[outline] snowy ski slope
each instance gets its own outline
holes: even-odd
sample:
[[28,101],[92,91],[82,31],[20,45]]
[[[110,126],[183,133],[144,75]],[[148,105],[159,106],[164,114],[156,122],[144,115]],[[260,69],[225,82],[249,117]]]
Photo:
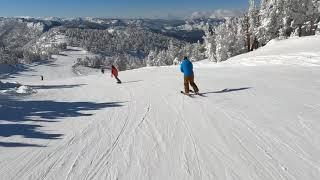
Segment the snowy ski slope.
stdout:
[[[182,77],[177,66],[167,67],[153,67],[121,72],[119,77],[124,83],[119,85],[107,74],[93,72],[80,76],[72,71],[72,66],[77,57],[85,56],[86,52],[74,49],[66,52],[53,63],[30,66],[27,70],[13,75],[4,81],[15,81],[32,87],[38,93],[26,96],[13,96],[4,93],[0,94],[0,179],[6,180],[37,179],[156,179],[161,180],[165,179],[272,180],[286,179],[309,180],[316,180],[320,178],[320,45],[320,37],[308,37],[277,42],[273,42],[265,47],[254,52],[236,57],[227,62],[216,65],[203,61],[195,64],[196,82],[205,97],[196,96],[192,98],[179,94],[183,87]],[[44,75],[45,81],[39,79],[40,74]]]

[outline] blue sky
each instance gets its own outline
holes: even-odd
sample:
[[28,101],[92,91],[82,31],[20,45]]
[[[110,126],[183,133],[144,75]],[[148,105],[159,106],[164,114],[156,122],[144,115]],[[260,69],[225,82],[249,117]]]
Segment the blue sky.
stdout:
[[26,16],[47,17],[49,16],[64,17],[122,17],[135,18],[140,17],[155,18],[180,17],[185,17],[197,11],[198,12],[204,11],[209,12],[220,9],[229,9],[233,10],[238,9],[246,9],[248,0],[0,0],[0,16],[4,17],[15,16]]

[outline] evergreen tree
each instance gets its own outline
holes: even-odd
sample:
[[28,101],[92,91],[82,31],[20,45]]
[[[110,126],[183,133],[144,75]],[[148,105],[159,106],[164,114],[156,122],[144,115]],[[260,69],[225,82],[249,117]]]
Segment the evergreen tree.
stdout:
[[208,61],[217,62],[217,58],[215,52],[216,54],[216,34],[214,30],[210,29],[209,25],[207,24],[204,30],[205,34],[206,35],[203,38],[204,40],[205,56],[210,60]]
[[282,16],[281,3],[277,3],[280,1],[274,0],[261,0],[260,17],[261,21],[261,25],[258,29],[257,38],[258,36],[258,41],[263,45],[265,44],[272,39],[277,38],[279,34],[279,30],[281,26],[282,22]]
[[252,45],[255,41],[254,41],[256,37],[257,30],[259,25],[259,15],[258,17],[259,11],[257,9],[255,2],[255,0],[249,0],[249,5],[248,16],[248,34],[247,38],[250,38],[247,40],[248,44],[248,45]]
[[320,20],[317,25],[316,32],[315,30],[315,35],[320,35]]

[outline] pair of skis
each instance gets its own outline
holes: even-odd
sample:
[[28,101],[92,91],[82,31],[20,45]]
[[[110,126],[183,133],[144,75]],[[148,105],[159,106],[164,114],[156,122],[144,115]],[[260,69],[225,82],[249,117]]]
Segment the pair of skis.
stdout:
[[[191,90],[189,90],[190,93],[188,94],[183,91],[181,91],[181,94],[183,94],[189,96],[189,97],[192,97],[193,95],[205,96],[203,94],[200,93],[195,93],[194,91]],[[191,93],[191,94],[190,94]]]

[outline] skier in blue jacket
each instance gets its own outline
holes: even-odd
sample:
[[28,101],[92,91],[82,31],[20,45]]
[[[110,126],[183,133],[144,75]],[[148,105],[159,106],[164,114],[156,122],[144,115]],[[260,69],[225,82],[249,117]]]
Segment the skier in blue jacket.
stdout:
[[184,75],[184,84],[185,94],[189,95],[189,83],[193,88],[195,93],[198,93],[199,91],[198,87],[197,86],[194,82],[194,78],[193,65],[191,61],[186,57],[185,57],[180,66],[180,69],[181,71]]

